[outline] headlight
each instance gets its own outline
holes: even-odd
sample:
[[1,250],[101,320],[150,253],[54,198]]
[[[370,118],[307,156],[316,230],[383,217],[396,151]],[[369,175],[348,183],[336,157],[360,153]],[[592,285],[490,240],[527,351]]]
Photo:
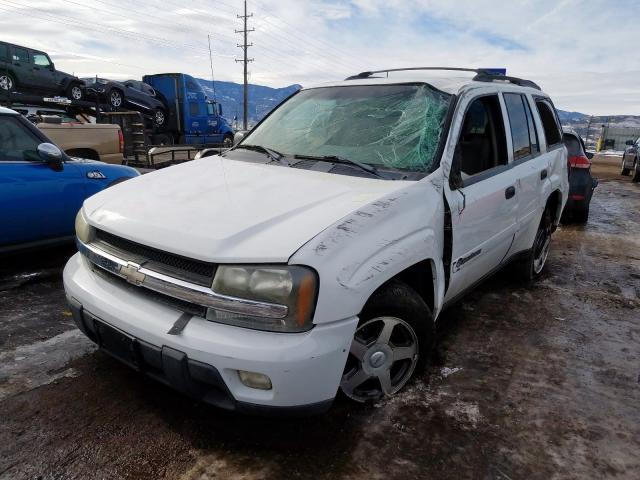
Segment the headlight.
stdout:
[[266,302],[287,306],[287,315],[281,318],[251,317],[209,308],[207,312],[207,319],[222,323],[260,330],[283,332],[302,332],[312,328],[312,318],[316,300],[317,288],[317,275],[312,269],[299,266],[228,266],[222,265],[217,268],[212,287],[213,291],[219,294],[251,300]]
[[79,240],[84,243],[88,243],[92,240],[94,232],[94,228],[88,224],[87,220],[84,216],[83,209],[81,208],[76,216],[75,223],[75,227],[76,235]]

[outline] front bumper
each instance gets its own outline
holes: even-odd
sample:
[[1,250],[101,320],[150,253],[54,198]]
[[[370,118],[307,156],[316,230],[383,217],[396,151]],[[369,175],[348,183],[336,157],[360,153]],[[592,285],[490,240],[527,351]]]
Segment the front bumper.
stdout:
[[[68,261],[64,271],[64,286],[79,328],[111,354],[133,367],[179,390],[203,401],[227,409],[259,413],[309,414],[321,412],[329,408],[336,394],[357,321],[357,317],[320,325],[305,333],[295,334],[264,332],[215,323],[194,316],[179,335],[168,335],[169,330],[183,312],[152,300],[136,287],[127,287],[111,282],[102,275],[95,272],[79,253]],[[238,370],[262,373],[270,377],[272,390],[260,390],[248,387],[239,381]]]

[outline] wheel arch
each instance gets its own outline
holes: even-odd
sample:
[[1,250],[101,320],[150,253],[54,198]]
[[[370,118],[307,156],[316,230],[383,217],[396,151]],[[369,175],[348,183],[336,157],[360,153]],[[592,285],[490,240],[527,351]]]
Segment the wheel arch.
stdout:
[[563,206],[562,197],[562,193],[558,190],[554,190],[549,196],[546,203],[545,208],[549,208],[551,212],[552,216],[553,224],[556,228],[558,224],[559,224],[562,212]]

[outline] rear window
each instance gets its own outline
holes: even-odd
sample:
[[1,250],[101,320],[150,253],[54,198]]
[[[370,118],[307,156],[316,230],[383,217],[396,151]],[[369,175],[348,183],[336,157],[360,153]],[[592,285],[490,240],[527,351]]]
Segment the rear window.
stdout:
[[562,136],[559,124],[554,110],[550,103],[545,99],[536,99],[536,106],[539,113],[548,147],[552,147],[561,143],[562,141]]
[[584,156],[585,154],[583,150],[581,142],[574,135],[570,134],[563,134],[563,140],[565,145],[568,151],[568,156]]

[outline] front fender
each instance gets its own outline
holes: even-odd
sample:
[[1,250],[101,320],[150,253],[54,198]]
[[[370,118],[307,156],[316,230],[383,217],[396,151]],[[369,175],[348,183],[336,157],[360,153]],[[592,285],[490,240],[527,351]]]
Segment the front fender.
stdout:
[[[443,223],[444,217],[441,187],[434,186],[433,177],[439,171],[431,176],[377,200],[343,218],[322,232],[298,250],[291,258],[289,263],[310,266],[318,272],[320,281],[318,300],[314,322],[320,324],[358,315],[371,295],[383,284],[406,269],[424,260],[431,261],[434,274],[442,274]],[[439,309],[444,289],[439,287],[437,279],[434,283],[435,311]]]

